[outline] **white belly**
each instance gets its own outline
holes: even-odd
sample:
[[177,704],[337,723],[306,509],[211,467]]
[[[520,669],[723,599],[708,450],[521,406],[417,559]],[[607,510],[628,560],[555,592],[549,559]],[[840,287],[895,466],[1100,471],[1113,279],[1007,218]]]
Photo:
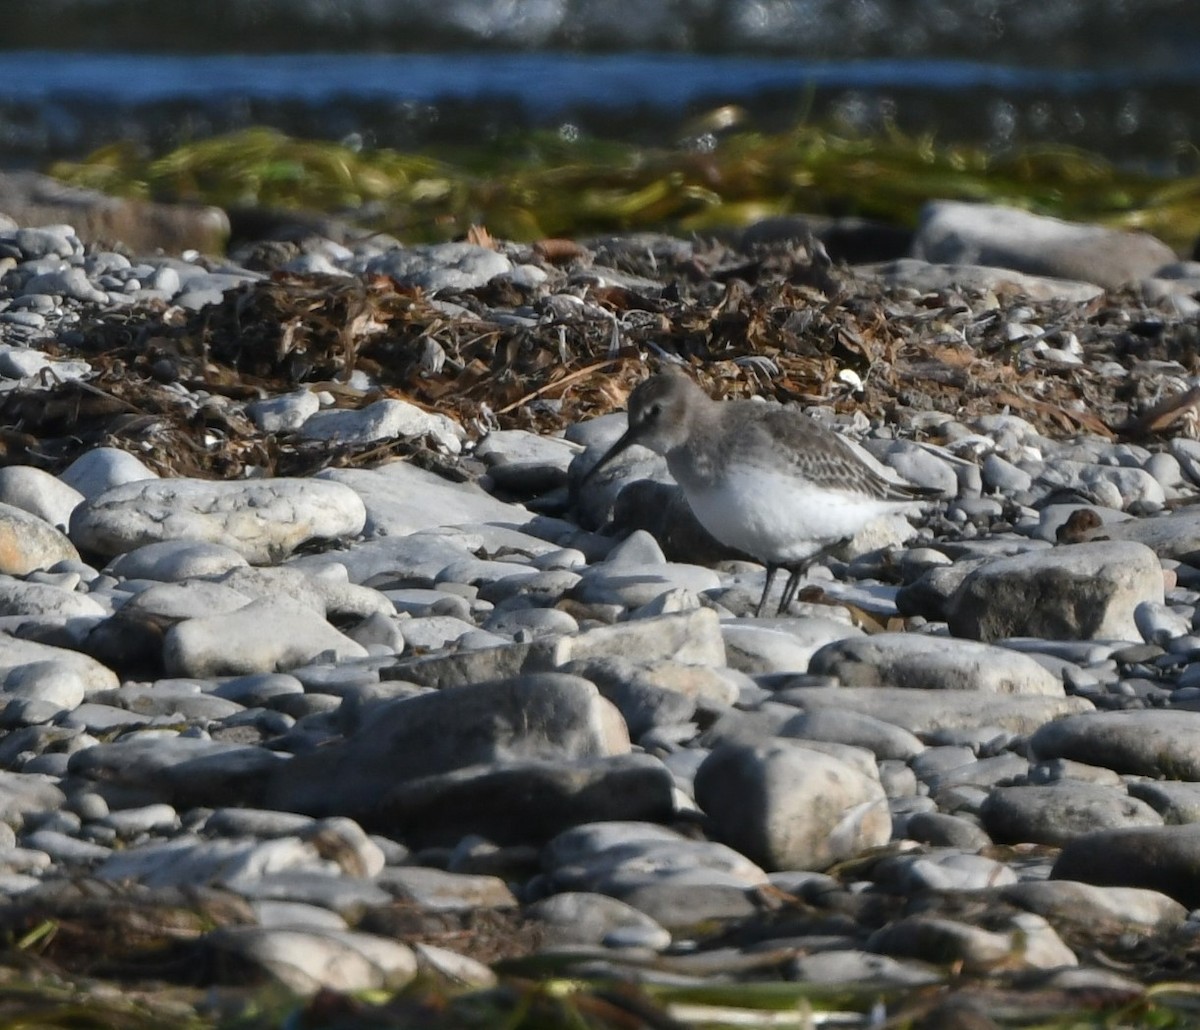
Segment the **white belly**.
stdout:
[[716,487],[684,488],[690,505],[699,522],[720,542],[747,553],[765,563],[784,564],[805,560],[840,540],[851,537],[876,518],[905,508],[909,502],[883,501],[836,491],[823,490],[792,476],[759,468],[730,471]]

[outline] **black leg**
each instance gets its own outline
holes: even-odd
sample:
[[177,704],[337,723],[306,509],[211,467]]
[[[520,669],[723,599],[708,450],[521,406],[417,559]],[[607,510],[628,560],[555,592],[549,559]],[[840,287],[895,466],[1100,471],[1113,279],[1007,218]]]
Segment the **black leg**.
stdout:
[[785,613],[790,606],[796,595],[800,581],[807,568],[807,563],[798,563],[787,567],[789,576],[785,586],[777,614],[781,615]]
[[778,565],[768,564],[767,569],[766,579],[762,595],[755,611],[755,618],[761,617],[774,580],[779,567]]

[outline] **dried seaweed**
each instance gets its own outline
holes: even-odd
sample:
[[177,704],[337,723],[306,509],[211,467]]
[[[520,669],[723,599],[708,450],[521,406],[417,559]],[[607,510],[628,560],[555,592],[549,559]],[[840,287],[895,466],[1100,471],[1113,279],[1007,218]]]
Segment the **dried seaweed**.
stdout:
[[[378,276],[367,279],[278,274],[227,292],[222,302],[191,315],[158,306],[98,314],[79,337],[77,350],[97,370],[92,380],[13,389],[0,397],[0,463],[33,463],[57,471],[84,450],[103,443],[129,449],[161,473],[219,478],[308,473],[325,466],[374,463],[400,455],[438,465],[438,456],[422,441],[385,441],[357,448],[305,442],[292,433],[263,434],[244,413],[244,402],[303,389],[322,391],[337,407],[356,408],[388,396],[452,416],[476,436],[495,426],[545,432],[622,407],[629,391],[659,355],[687,362],[714,396],[735,397],[758,393],[904,423],[917,412],[940,411],[960,420],[1003,410],[1022,417],[1047,436],[1149,434],[1173,427],[1179,418],[1138,413],[1154,405],[1172,411],[1171,370],[1181,377],[1194,358],[1186,328],[1167,326],[1150,339],[1137,335],[1132,296],[1085,306],[1019,303],[1039,319],[1045,335],[1072,333],[1085,353],[1080,363],[1049,362],[1010,342],[1004,331],[1016,298],[983,298],[947,292],[915,298],[809,260],[802,248],[778,246],[745,254],[716,243],[698,246],[683,259],[632,270],[656,277],[661,286],[632,288],[581,277],[568,281],[585,302],[564,312],[545,302],[537,325],[508,324],[493,311],[537,299],[504,282],[438,297],[468,312],[451,316],[421,290]],[[61,354],[72,350],[61,340],[51,348]],[[919,431],[936,440],[936,427]]]

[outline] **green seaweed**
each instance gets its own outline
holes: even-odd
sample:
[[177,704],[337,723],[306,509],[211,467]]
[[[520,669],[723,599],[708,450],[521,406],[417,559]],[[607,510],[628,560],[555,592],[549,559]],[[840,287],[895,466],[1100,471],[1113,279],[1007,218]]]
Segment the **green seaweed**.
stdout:
[[781,133],[729,132],[703,151],[687,145],[653,148],[539,132],[431,153],[403,153],[388,149],[357,149],[338,143],[295,139],[270,129],[256,128],[190,143],[155,158],[121,142],[102,148],[79,162],[57,162],[49,172],[65,181],[119,195],[240,207],[295,209],[339,215],[368,228],[390,232],[409,242],[444,240],[462,236],[472,224],[486,225],[493,235],[520,240],[651,229],[706,231],[743,226],[764,216],[794,213],[862,216],[901,225],[914,225],[922,203],[934,198],[991,201],[1076,220],[1151,231],[1178,248],[1188,247],[1200,233],[1200,175],[1169,179],[1119,167],[1097,155],[1066,146],[1031,146],[1001,154],[893,131],[871,138],[854,137],[808,123]]

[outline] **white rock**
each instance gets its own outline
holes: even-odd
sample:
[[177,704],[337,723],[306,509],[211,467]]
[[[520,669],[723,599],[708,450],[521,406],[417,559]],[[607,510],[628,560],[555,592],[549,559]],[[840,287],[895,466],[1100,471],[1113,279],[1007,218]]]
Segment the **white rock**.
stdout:
[[67,536],[44,519],[19,507],[0,502],[0,573],[22,576],[34,571],[48,568],[61,561],[79,561],[79,554]]
[[216,482],[185,478],[131,483],[116,487],[80,506],[72,517],[71,538],[82,550],[112,557],[147,544],[167,540],[207,541],[233,547],[252,563],[263,564],[278,560],[310,540],[354,536],[362,530],[365,519],[364,505],[353,491],[340,484],[311,479],[283,479]]
[[311,610],[283,600],[259,600],[229,614],[193,619],[172,627],[164,637],[164,663],[169,675],[208,677],[263,672],[284,671],[307,664],[328,651],[338,661],[368,656],[366,649],[335,629]]
[[383,399],[360,409],[342,409],[311,414],[300,427],[299,434],[302,439],[328,442],[343,445],[365,445],[391,439],[410,439],[428,436],[445,453],[459,454],[466,434],[457,423],[443,415],[427,412],[409,403],[393,399]]
[[112,447],[98,447],[87,451],[68,466],[59,477],[61,482],[81,493],[86,499],[92,499],[117,486],[138,481],[158,479],[157,475],[132,454]]
[[0,502],[20,508],[62,530],[68,527],[71,513],[84,499],[83,494],[59,479],[40,469],[30,466],[12,465],[0,469]]

